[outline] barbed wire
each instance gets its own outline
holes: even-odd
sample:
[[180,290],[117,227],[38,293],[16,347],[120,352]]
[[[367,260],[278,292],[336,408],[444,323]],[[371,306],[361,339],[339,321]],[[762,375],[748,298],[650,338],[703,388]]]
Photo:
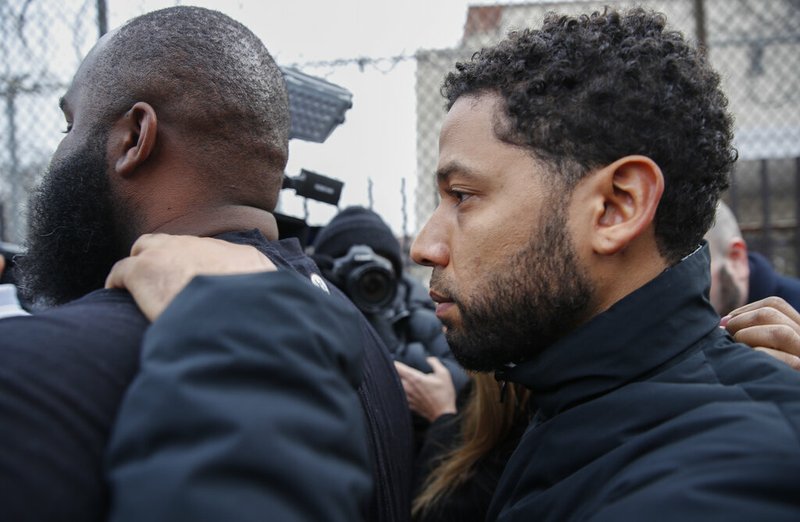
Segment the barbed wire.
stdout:
[[[367,66],[383,74],[389,74],[399,63],[418,59],[414,54],[401,54],[400,55],[377,57],[367,57],[365,56],[312,61],[290,63],[288,66],[294,68],[302,70],[310,68],[314,69],[321,68],[336,68],[357,65],[362,73]],[[380,64],[388,64],[388,68],[380,67]]]

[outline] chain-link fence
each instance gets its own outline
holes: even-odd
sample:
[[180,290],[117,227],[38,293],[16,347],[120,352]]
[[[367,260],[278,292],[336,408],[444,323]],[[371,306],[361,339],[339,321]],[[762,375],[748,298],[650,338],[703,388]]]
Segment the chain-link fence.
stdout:
[[58,99],[64,92],[72,75],[84,54],[98,36],[97,12],[94,3],[72,4],[58,2],[2,1],[0,5],[0,60],[2,64],[0,71],[0,186],[0,231],[3,240],[19,242],[24,234],[24,217],[27,195],[45,168],[65,125],[58,107]]
[[[439,88],[445,73],[482,46],[496,42],[512,29],[539,25],[547,11],[574,13],[601,10],[605,5],[628,6],[632,2],[554,1],[462,4],[459,16],[443,16],[428,3],[413,3],[426,26],[457,31],[461,36],[447,48],[434,48],[423,39],[414,47],[403,47],[390,54],[370,55],[371,41],[363,38],[364,51],[331,59],[308,61],[294,58],[288,63],[269,43],[270,36],[260,34],[244,0],[237,3],[208,0],[203,5],[225,11],[255,30],[265,40],[279,62],[322,77],[353,91],[353,105],[343,129],[354,129],[353,145],[344,138],[345,131],[335,131],[331,139],[318,149],[293,148],[292,161],[333,176],[360,169],[369,173],[348,183],[350,194],[344,203],[371,206],[387,217],[397,235],[416,233],[438,201],[433,181],[438,148],[438,133],[444,114]],[[750,247],[766,254],[785,273],[800,275],[800,228],[798,222],[800,199],[800,0],[642,0],[635,4],[666,13],[669,23],[706,48],[711,61],[722,76],[736,122],[736,142],[740,156],[727,199],[738,216]],[[0,2],[0,16],[2,48],[0,139],[0,232],[2,239],[20,242],[24,233],[24,201],[57,143],[61,118],[56,104],[77,65],[102,30],[105,18],[110,28],[143,11],[175,4],[175,1],[107,1],[7,0]],[[323,222],[336,210],[310,209]],[[386,148],[375,144],[365,147],[363,142],[380,139]],[[329,162],[315,169],[313,163],[324,158]],[[264,3],[261,8],[268,10],[278,2]],[[415,26],[404,32],[414,35]],[[331,158],[337,149],[340,159]]]

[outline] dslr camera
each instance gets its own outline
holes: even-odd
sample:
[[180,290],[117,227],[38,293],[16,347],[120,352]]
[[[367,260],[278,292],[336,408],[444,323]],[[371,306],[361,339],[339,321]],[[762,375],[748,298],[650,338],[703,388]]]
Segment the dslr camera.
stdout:
[[341,289],[345,292],[354,304],[364,313],[378,313],[389,308],[395,299],[397,292],[397,279],[390,261],[377,254],[368,245],[352,245],[345,256],[333,260],[333,264],[329,274],[330,279]]

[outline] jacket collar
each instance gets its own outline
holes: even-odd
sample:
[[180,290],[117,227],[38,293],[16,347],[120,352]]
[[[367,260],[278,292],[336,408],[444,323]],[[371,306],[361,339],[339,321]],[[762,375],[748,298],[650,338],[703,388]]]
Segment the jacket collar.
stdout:
[[719,317],[708,301],[710,282],[708,245],[704,246],[661,274],[544,351],[534,359],[497,372],[497,379],[521,383],[532,390],[534,400],[542,415],[546,418],[640,378],[688,351],[695,343],[719,326]]

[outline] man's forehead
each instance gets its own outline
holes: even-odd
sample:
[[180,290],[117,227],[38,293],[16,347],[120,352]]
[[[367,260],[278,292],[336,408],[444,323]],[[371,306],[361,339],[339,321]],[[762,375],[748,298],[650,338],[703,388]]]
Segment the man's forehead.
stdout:
[[86,56],[84,61],[91,56],[95,57],[102,53],[109,45],[112,40],[117,37],[120,28],[116,28],[101,36]]
[[59,108],[65,113],[74,111],[77,104],[77,96],[83,82],[79,80],[80,69],[76,73],[66,91],[59,99]]
[[499,101],[499,95],[488,93],[477,95],[465,95],[458,98],[447,113],[441,129],[440,139],[461,131],[473,132],[485,128],[491,129],[496,118]]
[[89,77],[93,70],[98,66],[101,56],[117,33],[119,29],[115,29],[102,36],[89,51],[78,67],[67,90],[59,100],[59,106],[62,111],[68,110],[75,107],[77,92],[88,86]]
[[83,78],[96,67],[102,55],[109,46],[110,42],[114,39],[118,32],[118,29],[114,29],[101,37],[89,51],[82,61],[77,70],[73,79],[73,84],[77,81]]
[[483,155],[490,146],[507,145],[498,138],[495,131],[499,120],[502,116],[498,113],[499,105],[499,96],[492,94],[461,96],[447,113],[440,132],[439,143],[439,170],[452,170],[448,165],[466,161],[466,156]]

